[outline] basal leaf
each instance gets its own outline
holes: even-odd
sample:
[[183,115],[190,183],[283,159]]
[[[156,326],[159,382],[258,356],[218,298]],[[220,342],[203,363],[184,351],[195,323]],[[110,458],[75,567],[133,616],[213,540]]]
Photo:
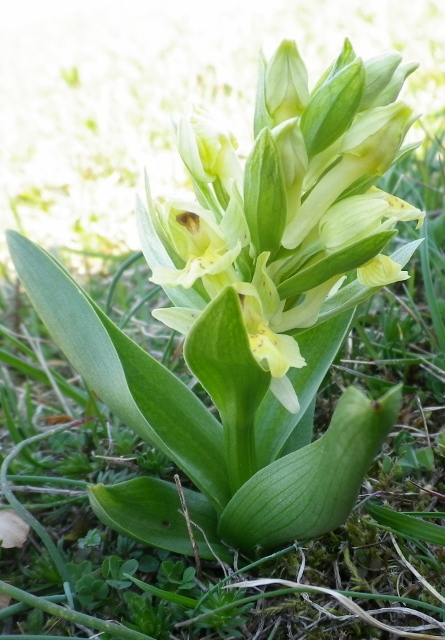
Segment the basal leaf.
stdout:
[[373,403],[355,388],[349,387],[340,399],[328,430],[319,440],[280,459],[258,472],[236,493],[222,514],[218,531],[222,539],[235,547],[248,552],[259,546],[265,550],[276,547],[290,540],[312,538],[334,529],[345,521],[357,498],[361,483],[368,467],[386,435],[393,425],[399,411],[401,396],[400,386]]
[[[89,486],[88,491],[91,505],[98,518],[112,529],[146,544],[180,554],[193,556],[193,550],[184,516],[181,512],[181,505],[177,489],[174,484],[153,477],[142,477],[111,486],[101,484]],[[230,562],[231,557],[226,547],[221,544],[216,531],[217,525],[217,517],[215,511],[207,499],[200,493],[184,488],[183,491],[190,519],[194,523],[193,534],[199,549],[200,556],[205,559],[215,560],[215,554],[221,559]],[[204,534],[214,552],[210,548],[205,539]]]
[[17,232],[8,232],[8,240],[12,257],[20,278],[34,306],[56,342],[73,365],[106,405],[141,437],[160,449],[181,468],[210,499],[218,510],[222,509],[230,495],[221,426],[189,389],[169,371],[145,352],[114,325],[53,258]]

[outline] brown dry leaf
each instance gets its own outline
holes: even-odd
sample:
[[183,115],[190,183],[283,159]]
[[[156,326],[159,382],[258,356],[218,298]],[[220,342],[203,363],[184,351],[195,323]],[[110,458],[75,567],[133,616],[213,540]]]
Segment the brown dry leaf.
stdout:
[[3,594],[0,594],[0,610],[4,609],[9,606],[11,599],[10,597]]
[[7,548],[22,547],[28,537],[30,526],[13,510],[5,509],[7,510],[0,510],[0,539],[3,548]]

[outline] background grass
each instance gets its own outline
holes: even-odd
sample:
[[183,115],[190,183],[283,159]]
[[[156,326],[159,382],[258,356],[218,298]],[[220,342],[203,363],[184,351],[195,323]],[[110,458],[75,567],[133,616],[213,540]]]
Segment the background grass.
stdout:
[[[438,2],[418,2],[412,6],[390,1],[367,6],[362,2],[278,3],[272,10],[264,3],[240,6],[193,3],[141,9],[137,3],[119,3],[42,19],[3,31],[0,46],[1,227],[15,226],[56,254],[117,324],[194,388],[206,402],[204,392],[188,377],[181,355],[181,339],[153,320],[149,310],[162,304],[161,293],[148,283],[149,271],[139,254],[132,206],[146,165],[156,197],[188,192],[189,186],[174,149],[171,125],[192,93],[226,121],[239,139],[241,156],[250,146],[258,47],[269,52],[282,37],[295,37],[313,78],[326,67],[347,35],[364,58],[396,47],[407,59],[420,59],[422,68],[409,79],[404,96],[424,116],[413,135],[426,138],[421,148],[383,179],[380,186],[428,211],[424,245],[410,265],[411,280],[390,287],[358,310],[352,333],[323,384],[316,410],[317,430],[324,431],[342,388],[355,383],[376,397],[398,381],[404,383],[404,406],[398,423],[368,475],[359,504],[345,526],[301,548],[292,547],[243,573],[243,578],[278,576],[355,593],[363,608],[374,609],[400,597],[379,619],[404,629],[421,624],[425,632],[444,636],[442,595],[445,591],[443,540],[435,534],[426,542],[422,532],[397,521],[381,525],[365,511],[369,495],[381,497],[394,511],[421,512],[432,522],[443,524],[444,476],[445,303],[444,118],[445,10]],[[51,434],[24,447],[9,463],[8,482],[19,501],[39,520],[55,546],[56,564],[36,531],[22,550],[1,550],[1,578],[28,593],[71,604],[81,614],[126,623],[128,629],[157,638],[385,638],[389,635],[344,612],[328,595],[282,595],[247,603],[237,591],[222,590],[223,568],[208,562],[198,581],[191,560],[148,549],[101,526],[88,507],[84,482],[118,482],[142,473],[171,479],[175,470],[165,456],[141,442],[100,405],[57,350],[17,284],[1,241],[0,329],[0,460],[26,439],[36,437],[44,427]],[[35,604],[0,611],[0,631],[22,637],[90,637],[95,628],[90,619],[65,620],[57,609],[46,612]],[[56,423],[85,416],[92,419],[80,429],[57,431]],[[145,593],[125,577],[132,573],[163,592]],[[399,236],[403,242],[419,234],[407,224]],[[208,615],[189,626],[180,626],[207,610]],[[190,603],[211,591],[196,611]],[[402,558],[398,553],[388,528],[396,532]],[[412,608],[437,620],[417,619]],[[72,586],[67,593],[62,584],[67,574]],[[123,637],[114,630],[102,638]]]

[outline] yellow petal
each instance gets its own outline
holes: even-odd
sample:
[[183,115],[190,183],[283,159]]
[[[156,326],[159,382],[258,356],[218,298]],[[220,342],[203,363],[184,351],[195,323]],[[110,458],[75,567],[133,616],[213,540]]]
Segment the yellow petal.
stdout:
[[382,287],[395,282],[405,280],[410,277],[407,271],[402,271],[401,265],[396,262],[387,256],[380,254],[364,265],[357,269],[357,278],[361,285],[372,287]]
[[249,340],[253,355],[259,363],[265,370],[269,370],[272,376],[280,378],[285,375],[290,367],[302,368],[306,363],[302,357],[297,343],[292,337],[285,335],[280,335],[273,332],[264,324],[260,324],[256,334],[249,334]]

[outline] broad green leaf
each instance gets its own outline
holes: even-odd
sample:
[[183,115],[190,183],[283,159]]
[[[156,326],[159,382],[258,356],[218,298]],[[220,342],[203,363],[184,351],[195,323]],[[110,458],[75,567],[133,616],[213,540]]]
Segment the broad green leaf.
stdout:
[[[445,528],[439,525],[421,520],[422,512],[417,513],[419,517],[415,517],[394,511],[378,505],[369,501],[366,505],[366,510],[378,523],[388,527],[400,534],[408,537],[443,546],[445,545]],[[438,513],[436,517],[440,518],[442,514]]]
[[286,441],[284,446],[280,453],[280,457],[281,457],[294,452],[311,443],[313,436],[314,417],[316,400],[316,394],[315,394],[305,412],[299,418],[296,428],[295,427]]
[[312,538],[334,529],[345,521],[356,501],[363,478],[372,460],[395,421],[400,407],[401,389],[396,387],[378,401],[370,401],[360,391],[350,386],[340,399],[327,432],[317,441],[276,461],[258,472],[236,493],[222,514],[218,530],[222,540],[247,553],[259,546],[265,550],[276,547],[290,540]]
[[301,117],[301,128],[305,141],[309,160],[335,142],[350,126],[358,110],[362,99],[365,83],[365,74],[363,62],[357,57],[355,60],[326,80],[312,96]]
[[[185,517],[181,514],[181,504],[177,489],[174,484],[156,478],[144,476],[111,486],[100,484],[88,486],[89,497],[92,508],[101,521],[112,529],[146,544],[180,554],[193,556],[193,550],[188,532]],[[197,526],[193,526],[193,534],[202,558],[215,561],[215,553],[219,558],[231,562],[231,557],[226,547],[222,545],[216,532],[217,522],[216,512],[205,497],[200,493],[183,488],[184,495],[190,520]],[[205,539],[204,534],[214,552],[210,548]]]
[[232,287],[228,287],[210,303],[193,325],[184,343],[184,355],[189,368],[208,392],[221,415],[224,431],[227,463],[233,492],[257,470],[255,458],[254,430],[254,415],[269,386],[270,374],[262,369],[252,355],[237,293]]
[[325,282],[334,276],[346,273],[351,270],[361,266],[376,256],[397,232],[394,230],[376,233],[359,241],[342,250],[327,256],[305,268],[283,282],[277,287],[281,300],[307,291]]
[[[321,309],[318,320],[315,326],[319,326],[337,315],[354,308],[381,289],[378,287],[369,287],[361,285],[357,280],[355,280],[344,287],[342,287],[331,297],[326,300]],[[417,248],[422,243],[423,238],[406,244],[399,248],[390,255],[391,259],[398,263],[402,268],[406,265]],[[290,335],[296,335],[301,334],[301,330],[289,331]]]
[[266,61],[263,53],[261,51],[259,57],[258,77],[258,81],[255,106],[254,123],[254,137],[256,138],[265,127],[269,128],[273,128],[273,121],[267,112],[265,92]]
[[[287,375],[291,381],[297,394],[300,405],[300,411],[297,415],[291,414],[280,404],[272,393],[268,392],[260,406],[255,417],[255,428],[257,451],[257,461],[260,468],[272,462],[278,457],[288,438],[292,435],[294,430],[298,433],[300,420],[304,415],[348,333],[354,310],[335,317],[322,327],[315,327],[308,330],[299,336],[297,340],[302,356],[306,359],[307,365],[301,369],[290,369]],[[302,438],[302,444],[309,444],[310,440],[306,441]],[[294,435],[296,439],[301,436]]]
[[279,247],[286,223],[287,211],[287,200],[282,166],[274,139],[269,129],[265,128],[260,133],[246,162],[244,178],[244,206],[246,219],[251,235],[251,240],[257,255],[268,250],[271,254],[271,260]]
[[56,342],[79,373],[107,406],[141,437],[160,449],[184,471],[200,490],[205,493],[218,509],[222,509],[229,497],[229,485],[223,449],[222,427],[189,389],[169,371],[144,351],[114,325],[53,258],[17,232],[8,232],[8,241],[11,254],[19,276],[34,306]]

